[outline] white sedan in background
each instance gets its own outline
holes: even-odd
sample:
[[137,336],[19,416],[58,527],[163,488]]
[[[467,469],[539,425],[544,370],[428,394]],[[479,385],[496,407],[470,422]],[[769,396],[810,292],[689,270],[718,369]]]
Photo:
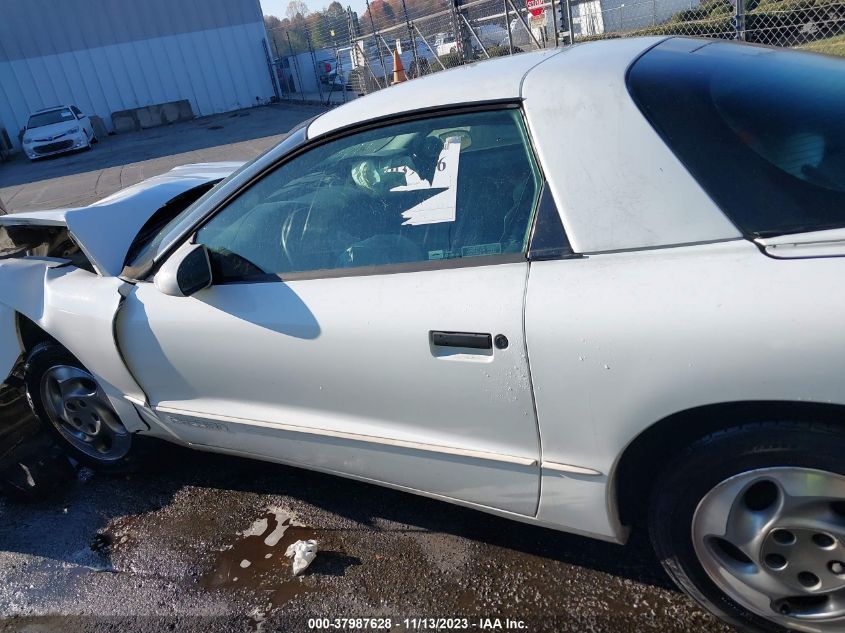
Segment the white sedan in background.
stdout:
[[707,40],[651,38],[604,41],[474,64],[397,86],[332,110],[294,130],[282,143],[248,165],[214,164],[182,167],[83,208],[1,217],[6,257],[0,264],[0,368],[23,380],[36,415],[78,460],[99,468],[119,468],[132,458],[135,433],[193,447],[291,464],[390,486],[520,520],[622,544],[636,528],[647,528],[665,568],[681,588],[722,618],[746,628],[819,632],[845,631],[845,362],[841,342],[845,261],[845,62],[812,54]]
[[84,114],[74,105],[52,107],[37,111],[29,117],[22,140],[24,152],[30,160],[80,149],[89,149],[97,140],[90,117]]

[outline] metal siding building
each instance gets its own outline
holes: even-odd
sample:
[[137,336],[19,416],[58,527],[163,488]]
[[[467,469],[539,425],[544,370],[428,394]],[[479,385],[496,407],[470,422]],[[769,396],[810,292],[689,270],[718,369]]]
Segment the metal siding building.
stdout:
[[187,99],[197,117],[267,103],[275,93],[265,51],[266,34],[259,0],[49,0],[0,0],[0,127],[5,127],[15,147],[19,147],[18,133],[34,110],[61,104],[76,104],[84,113],[99,115],[111,131],[111,113]]

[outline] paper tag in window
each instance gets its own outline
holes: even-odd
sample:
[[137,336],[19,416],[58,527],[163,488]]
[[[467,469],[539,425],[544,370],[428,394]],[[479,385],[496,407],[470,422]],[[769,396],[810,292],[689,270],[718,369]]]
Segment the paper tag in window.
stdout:
[[457,180],[460,156],[461,140],[457,135],[446,139],[437,161],[432,181],[416,179],[403,186],[395,187],[390,191],[414,191],[429,190],[432,195],[401,214],[405,220],[402,225],[421,225],[445,222],[454,222],[456,218],[456,204]]

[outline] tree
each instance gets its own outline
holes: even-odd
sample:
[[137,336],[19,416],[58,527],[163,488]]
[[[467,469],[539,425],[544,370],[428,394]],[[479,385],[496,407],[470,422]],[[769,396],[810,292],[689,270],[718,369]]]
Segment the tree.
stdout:
[[342,5],[336,0],[334,0],[325,10],[326,15],[330,17],[336,17],[343,16],[345,19],[346,12]]
[[324,13],[326,18],[325,25],[328,30],[329,38],[332,45],[336,42],[343,43],[348,43],[350,35],[349,30],[349,17],[346,10],[340,3],[334,0],[327,8]]
[[265,28],[267,32],[274,59],[281,56],[284,50],[283,47],[286,43],[281,20],[275,16],[265,15],[264,18]]
[[286,17],[292,22],[302,21],[310,12],[310,11],[306,3],[302,0],[290,0],[287,6],[286,13]]
[[[274,16],[264,16],[265,26],[275,56],[282,57],[295,53],[308,52],[309,38],[312,47],[316,49],[348,44],[350,37],[349,13],[337,0],[333,0],[326,8],[320,11],[311,12],[303,0],[291,0],[288,5],[285,19],[280,19]],[[357,22],[357,15],[352,13],[352,20]]]
[[397,23],[397,14],[393,6],[387,0],[373,0],[369,6],[369,10],[364,15],[364,25],[369,24],[371,14],[374,23],[379,30],[393,25]]

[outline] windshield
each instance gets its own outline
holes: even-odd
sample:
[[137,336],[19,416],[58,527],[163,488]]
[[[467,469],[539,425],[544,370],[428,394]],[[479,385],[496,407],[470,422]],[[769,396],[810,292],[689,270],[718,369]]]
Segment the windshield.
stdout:
[[845,126],[841,125],[845,111],[845,61],[821,55],[724,43],[703,44],[698,40],[674,39],[657,46],[635,63],[629,74],[629,88],[634,99],[654,127],[727,216],[748,235],[765,236],[845,227]]
[[74,120],[75,118],[70,109],[66,108],[63,109],[50,111],[36,114],[31,116],[27,124],[27,129],[31,129]]

